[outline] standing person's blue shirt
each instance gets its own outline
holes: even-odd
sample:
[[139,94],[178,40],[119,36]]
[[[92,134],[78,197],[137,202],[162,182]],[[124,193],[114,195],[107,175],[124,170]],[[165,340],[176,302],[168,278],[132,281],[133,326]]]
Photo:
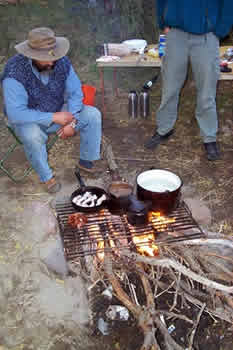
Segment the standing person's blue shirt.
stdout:
[[189,33],[196,34],[205,34],[212,31],[218,38],[224,38],[230,32],[233,22],[233,0],[159,0],[155,0],[158,21],[160,29],[163,30],[167,27],[177,28]]
[[206,155],[208,160],[213,161],[220,159],[220,151],[217,142],[218,121],[216,107],[216,88],[220,73],[219,64],[219,38],[226,36],[229,33],[233,23],[233,0],[156,0],[159,27],[166,35],[166,53],[162,61],[162,85],[163,83],[161,102],[160,106],[156,114],[156,126],[154,134],[145,144],[145,148],[153,150],[160,144],[165,142],[172,136],[177,118],[177,113],[180,91],[186,79],[188,64],[191,63],[193,76],[197,90],[197,99],[195,115],[200,131],[200,136],[203,142]]

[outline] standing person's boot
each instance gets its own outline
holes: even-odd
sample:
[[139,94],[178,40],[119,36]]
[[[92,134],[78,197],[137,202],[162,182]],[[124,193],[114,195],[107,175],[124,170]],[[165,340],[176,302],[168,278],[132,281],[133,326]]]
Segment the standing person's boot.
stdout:
[[93,161],[91,161],[80,159],[78,164],[77,167],[78,168],[90,174],[95,175],[99,175],[103,170],[101,169],[96,166]]
[[205,151],[206,151],[207,159],[211,161],[219,160],[220,158],[220,151],[218,146],[216,142],[211,142],[209,143],[204,143]]
[[145,148],[150,149],[154,149],[160,144],[166,143],[168,139],[173,133],[174,130],[172,130],[167,133],[168,134],[162,135],[158,134],[157,131],[154,134],[145,144]]

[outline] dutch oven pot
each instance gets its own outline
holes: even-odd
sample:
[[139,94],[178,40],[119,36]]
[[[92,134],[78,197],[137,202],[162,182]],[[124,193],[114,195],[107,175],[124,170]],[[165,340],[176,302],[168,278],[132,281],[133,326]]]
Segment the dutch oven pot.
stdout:
[[139,200],[147,201],[147,200],[151,201],[151,210],[158,212],[164,215],[168,214],[175,210],[179,204],[181,193],[182,181],[180,177],[176,174],[172,172],[167,170],[157,169],[153,169],[142,172],[138,175],[136,179],[137,189],[137,196]]

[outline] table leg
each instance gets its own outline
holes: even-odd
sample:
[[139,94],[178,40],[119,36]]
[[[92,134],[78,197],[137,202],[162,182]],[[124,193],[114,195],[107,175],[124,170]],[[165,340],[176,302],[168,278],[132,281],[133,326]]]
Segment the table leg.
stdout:
[[114,67],[113,73],[114,87],[114,92],[116,97],[119,97],[119,92],[117,82],[117,67]]
[[104,119],[106,116],[106,112],[105,97],[104,80],[104,69],[103,71],[102,67],[99,67],[100,83],[101,94],[102,102],[102,114]]

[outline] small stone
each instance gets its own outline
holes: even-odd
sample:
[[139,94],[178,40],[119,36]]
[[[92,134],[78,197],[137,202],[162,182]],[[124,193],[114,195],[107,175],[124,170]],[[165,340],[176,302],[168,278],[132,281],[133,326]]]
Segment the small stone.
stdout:
[[67,262],[64,255],[64,252],[61,240],[59,235],[56,240],[51,240],[44,243],[40,250],[40,254],[42,261],[46,264],[49,269],[55,272],[65,278],[68,274],[68,269]]

